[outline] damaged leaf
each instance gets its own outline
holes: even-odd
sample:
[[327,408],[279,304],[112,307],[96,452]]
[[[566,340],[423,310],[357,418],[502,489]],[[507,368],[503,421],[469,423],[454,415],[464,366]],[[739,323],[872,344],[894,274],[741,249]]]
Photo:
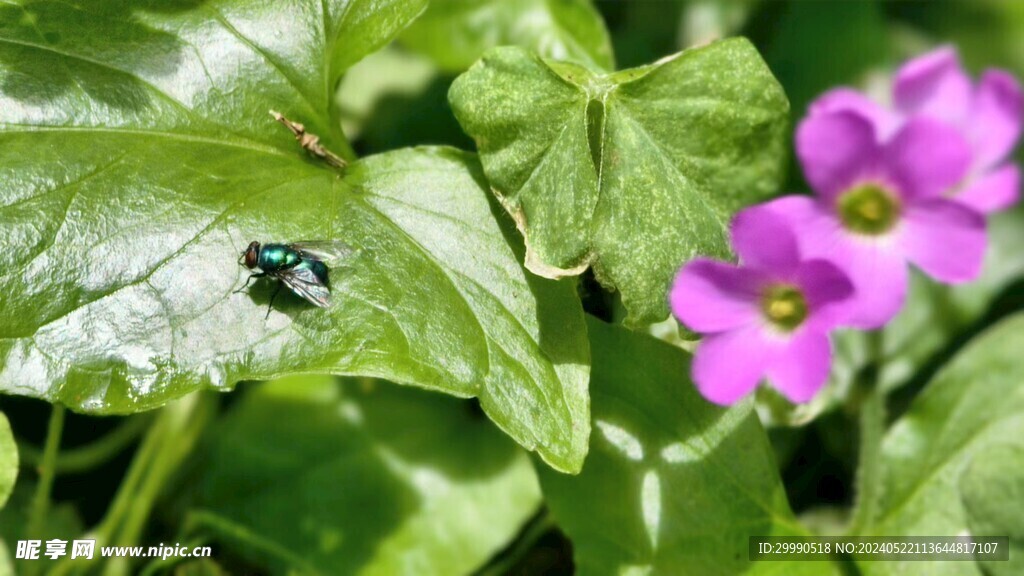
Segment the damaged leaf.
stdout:
[[528,247],[526,266],[533,272],[551,278],[578,274],[591,265],[602,284],[620,291],[631,324],[652,323],[669,315],[666,296],[673,275],[683,263],[699,255],[728,257],[727,222],[736,209],[775,193],[782,173],[788,106],[785,94],[752,45],[744,39],[729,39],[679,53],[648,66],[602,75],[577,65],[545,59],[520,48],[493,49],[454,83],[448,97],[463,129],[476,140],[487,176],[494,190],[523,233]]

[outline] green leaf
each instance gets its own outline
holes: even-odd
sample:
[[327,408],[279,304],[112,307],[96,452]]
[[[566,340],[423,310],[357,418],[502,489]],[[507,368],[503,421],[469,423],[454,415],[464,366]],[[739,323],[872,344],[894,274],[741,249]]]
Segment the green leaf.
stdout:
[[[48,3],[0,7],[0,224],[0,391],[41,398],[95,413],[126,413],[152,408],[200,387],[228,389],[234,382],[304,372],[370,375],[481,400],[484,410],[509,434],[561,470],[579,470],[589,435],[586,388],[589,358],[581,308],[572,286],[537,280],[521,269],[515,233],[502,228],[475,157],[448,149],[405,150],[353,163],[344,176],[304,154],[289,133],[266,114],[273,107],[317,130],[328,147],[344,142],[328,106],[335,78],[345,67],[392,35],[422,8],[422,2],[371,2],[238,5],[226,1],[169,5],[154,11],[90,1],[77,8]],[[266,278],[240,294],[247,273],[236,260],[250,240],[291,242],[306,239],[340,239],[355,251],[332,268],[333,308],[318,310],[287,293],[264,319],[275,283]]]
[[337,574],[461,574],[471,572],[507,543],[540,504],[540,491],[528,457],[464,402],[373,381],[351,381],[342,386],[329,377],[296,377],[273,382],[247,393],[212,433],[207,465],[198,486],[194,525],[214,534],[235,552],[277,574],[290,569],[304,573]]
[[5,506],[13,490],[18,474],[19,461],[17,448],[10,425],[5,415],[0,411],[0,510]]
[[979,450],[960,479],[960,494],[967,517],[967,525],[971,534],[986,535],[1003,535],[1010,537],[1009,562],[985,561],[982,567],[984,573],[995,575],[1010,575],[1024,573],[1024,475],[1020,472],[1024,464],[1024,447],[1004,444]]
[[556,520],[572,539],[576,565],[581,573],[594,574],[817,574],[830,573],[831,565],[818,563],[748,562],[748,537],[754,535],[796,535],[805,533],[792,516],[766,435],[748,401],[726,410],[710,404],[699,395],[688,378],[690,356],[682,350],[649,337],[593,320],[588,323],[594,357],[591,389],[595,430],[589,456],[581,473],[574,477],[539,470],[542,490]]
[[442,68],[451,71],[464,71],[490,48],[506,45],[516,45],[531,49],[548,58],[574,61],[592,68],[614,70],[614,58],[608,33],[600,15],[589,0],[436,0],[432,0],[428,9],[400,38],[403,44],[429,56]]
[[602,284],[620,291],[631,324],[648,323],[664,319],[668,313],[666,294],[674,274],[683,263],[699,255],[728,257],[727,222],[737,208],[772,194],[781,175],[787,104],[784,93],[748,40],[733,38],[683,52],[648,66],[602,76],[570,64],[545,60],[519,48],[495,48],[453,84],[449,97],[455,114],[467,133],[475,139],[490,184],[527,239],[526,267],[538,274],[553,278],[580,273],[591,265]]
[[[893,425],[882,445],[882,489],[878,515],[867,530],[872,535],[1011,535],[1011,549],[1020,550],[1024,540],[1024,509],[1020,498],[1008,498],[1024,489],[1024,454],[1019,443],[1024,434],[1024,365],[1020,361],[1020,352],[1024,347],[1024,313],[1006,319],[973,341],[943,369],[916,400],[907,413]],[[864,574],[892,574],[965,575],[982,573],[980,566],[963,562],[865,562],[860,566]],[[996,562],[986,568],[995,573],[1018,574],[1023,565],[1018,557],[1010,565]]]
[[4,129],[66,130],[75,134],[121,136],[120,156],[146,144],[138,139],[145,136],[181,142],[206,143],[272,153],[272,148],[287,149],[288,133],[267,131],[265,111],[272,106],[301,117],[308,128],[334,147],[346,147],[331,106],[335,85],[346,68],[385,44],[423,10],[427,0],[306,0],[286,4],[217,0],[202,2],[180,0],[147,7],[133,0],[88,0],[70,5],[56,0],[26,0],[0,6],[0,98],[4,111]]

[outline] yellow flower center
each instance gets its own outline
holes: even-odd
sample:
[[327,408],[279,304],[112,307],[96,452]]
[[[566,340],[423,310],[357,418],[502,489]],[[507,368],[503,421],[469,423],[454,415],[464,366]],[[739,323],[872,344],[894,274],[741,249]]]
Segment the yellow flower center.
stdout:
[[784,331],[791,331],[800,326],[808,316],[808,308],[806,300],[802,292],[796,287],[786,284],[778,284],[769,287],[763,292],[761,304],[762,312],[765,318],[776,327]]
[[898,220],[901,212],[901,207],[897,196],[882,186],[875,184],[863,184],[852,188],[842,193],[837,200],[837,207],[840,219],[846,228],[854,232],[866,235],[881,235],[891,230]]

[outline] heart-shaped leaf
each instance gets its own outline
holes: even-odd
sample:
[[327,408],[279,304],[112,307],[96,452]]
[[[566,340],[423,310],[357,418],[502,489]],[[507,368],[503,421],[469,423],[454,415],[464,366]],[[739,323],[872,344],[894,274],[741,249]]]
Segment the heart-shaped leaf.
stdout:
[[391,575],[466,574],[480,566],[511,539],[540,504],[540,491],[528,457],[464,402],[372,381],[339,383],[330,378],[304,376],[272,382],[248,393],[211,433],[207,462],[196,488],[192,527],[216,535],[227,547],[275,573]]
[[784,93],[752,45],[744,39],[733,39],[691,49],[644,67],[603,75],[576,65],[546,60],[519,48],[497,48],[455,81],[448,96],[462,128],[476,140],[489,181],[527,240],[526,267],[538,274],[553,278],[580,273],[590,265],[604,285],[619,290],[631,324],[659,321],[668,315],[666,294],[675,271],[696,255],[729,256],[726,223],[737,208],[774,193],[781,175],[788,107]]
[[[386,40],[422,8],[422,2],[302,2],[253,5],[225,0],[136,7],[134,2],[88,2],[74,8],[54,1],[0,6],[0,239],[5,250],[0,256],[0,391],[42,398],[91,412],[120,413],[149,409],[202,386],[227,388],[237,381],[301,372],[364,374],[480,399],[485,411],[508,433],[561,470],[578,470],[585,453],[589,428],[586,387],[589,360],[582,312],[573,287],[534,279],[520,267],[515,235],[501,226],[474,157],[444,149],[407,150],[370,158],[351,165],[343,177],[324,163],[308,157],[266,111],[274,107],[320,131],[328,148],[343,142],[328,103],[337,75],[360,56]],[[354,251],[330,271],[335,306],[320,310],[288,295],[277,299],[268,318],[263,319],[275,285],[269,279],[254,284],[249,293],[234,293],[246,280],[237,258],[249,240],[294,242],[313,239],[342,240]]]
[[589,0],[432,0],[428,9],[400,38],[403,44],[429,56],[444,70],[463,71],[476,61],[485,51],[496,46],[517,45],[533,49],[544,57],[575,61],[593,68],[608,70],[614,69],[614,59],[609,36],[600,15]]
[[749,562],[749,536],[777,536],[805,534],[790,511],[769,442],[748,401],[726,410],[710,404],[699,395],[689,379],[689,353],[649,337],[594,320],[588,323],[594,357],[591,389],[595,430],[589,455],[581,474],[571,477],[539,470],[542,488],[556,520],[572,539],[576,565],[583,574],[833,574],[830,562]]
[[[876,517],[871,520],[866,532],[879,535],[960,535],[1011,536],[1011,549],[1020,550],[1024,544],[1024,524],[1020,523],[1022,501],[1004,497],[1019,492],[1024,484],[1024,455],[1020,442],[1024,435],[1024,368],[1019,355],[1024,346],[1024,315],[1019,314],[1006,319],[973,341],[936,376],[907,412],[884,437],[881,458],[881,496]],[[984,571],[980,565],[964,562],[863,562],[860,569],[866,574],[893,574],[964,575],[989,573],[1019,574],[1021,562],[1014,564],[995,563]],[[1008,512],[1003,518],[1018,518],[999,525],[999,518],[978,512],[998,509]],[[975,531],[979,527],[1010,531],[998,533]],[[998,469],[999,483],[990,481]]]

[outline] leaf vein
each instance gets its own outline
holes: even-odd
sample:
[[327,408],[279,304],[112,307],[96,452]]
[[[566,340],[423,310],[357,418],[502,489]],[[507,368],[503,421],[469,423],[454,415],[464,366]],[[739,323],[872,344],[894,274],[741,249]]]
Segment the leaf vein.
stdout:
[[263,58],[266,62],[278,72],[282,77],[296,92],[307,106],[308,110],[314,118],[317,114],[317,108],[310,99],[309,95],[301,89],[295,79],[289,74],[285,70],[269,53],[239,31],[226,19],[222,13],[213,6],[209,6],[204,4],[217,22],[227,31],[245,45],[256,54]]
[[[296,155],[287,153],[275,147],[261,144],[253,140],[240,138],[236,141],[228,140],[195,134],[171,131],[130,129],[117,127],[93,126],[44,126],[4,123],[0,125],[0,137],[7,135],[58,133],[91,133],[130,137],[148,137],[172,139],[188,142],[242,149],[258,153],[295,159]],[[16,129],[6,129],[9,127],[16,127]]]

